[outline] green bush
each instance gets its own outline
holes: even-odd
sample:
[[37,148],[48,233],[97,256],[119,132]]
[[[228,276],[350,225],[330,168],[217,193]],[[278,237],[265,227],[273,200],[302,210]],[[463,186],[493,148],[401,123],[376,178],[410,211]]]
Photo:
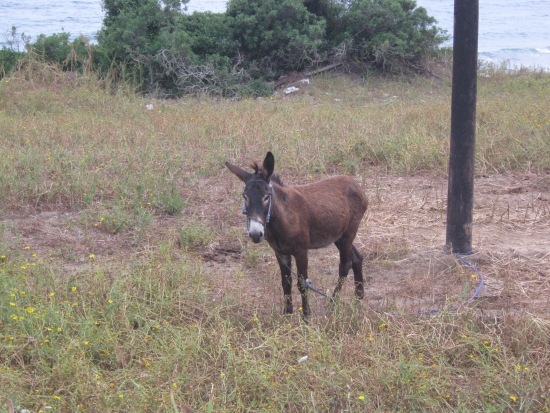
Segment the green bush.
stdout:
[[14,71],[17,65],[18,60],[24,57],[25,54],[22,50],[22,43],[25,45],[29,43],[30,37],[25,35],[24,33],[18,34],[15,26],[12,26],[11,31],[8,32],[6,38],[7,47],[3,46],[0,50],[0,79]]
[[302,0],[229,0],[227,11],[235,38],[240,43],[240,50],[248,61],[253,62],[261,68],[262,75],[271,77],[285,71],[299,70],[308,65],[317,63],[321,60],[319,56],[325,42],[325,35],[326,21],[321,17],[309,12]]
[[32,51],[45,60],[52,63],[57,63],[61,65],[68,57],[71,51],[70,33],[64,32],[60,33],[55,33],[49,36],[45,36],[44,34],[39,35],[36,41],[31,46]]
[[103,53],[111,60],[126,71],[130,71],[138,79],[138,83],[146,90],[150,92],[159,89],[172,90],[176,88],[172,78],[159,62],[164,53],[176,54],[186,59],[192,56],[186,32],[178,29],[178,24],[182,17],[181,9],[188,0],[166,0],[161,4],[156,0],[103,0],[103,7],[105,15],[102,29],[98,34],[98,41]]
[[178,30],[186,35],[185,44],[189,49],[189,53],[183,53],[176,48],[166,49],[156,59],[161,65],[164,72],[170,76],[175,87],[171,90],[177,94],[214,95],[232,97],[240,94],[241,89],[251,78],[249,74],[239,66],[239,61],[232,58],[239,45],[234,38],[226,15],[208,12],[202,13],[195,12],[191,15],[182,15],[178,25]]
[[[70,42],[68,33],[40,35],[34,43],[27,46],[35,57],[60,65],[64,70],[97,71],[102,75],[118,73],[114,78],[125,80],[131,78],[139,89],[162,96],[191,94],[230,97],[268,95],[274,90],[271,81],[288,72],[298,71],[335,62],[354,61],[363,70],[374,67],[388,72],[415,70],[432,54],[446,37],[423,7],[416,7],[416,0],[229,0],[226,13],[196,12],[190,15],[183,12],[187,0],[103,0],[105,15],[97,46],[91,45],[84,36]],[[5,48],[0,53],[3,72],[11,71],[20,55]],[[17,41],[16,30],[12,28],[12,37]]]
[[349,6],[347,1],[319,0],[304,0],[304,4],[309,12],[325,20],[326,24],[326,38],[331,47],[345,41],[345,38],[342,36],[345,28],[343,18],[348,10]]
[[18,60],[25,56],[25,52],[18,52],[4,46],[0,50],[0,79],[14,71],[16,67]]
[[204,57],[216,55],[229,57],[234,55],[239,46],[239,42],[235,38],[233,31],[226,14],[222,13],[200,12],[195,12],[191,15],[183,15],[178,28],[189,35],[187,39],[190,48],[194,55]]
[[61,33],[55,33],[49,36],[39,35],[36,41],[29,46],[34,58],[50,63],[59,65],[62,69],[76,72],[91,71],[94,67],[101,72],[102,66],[108,66],[109,63],[101,53],[101,49],[97,46],[91,45],[87,37],[81,36],[70,42],[70,33],[63,32]]
[[186,45],[186,33],[176,29],[178,22],[182,17],[181,8],[188,1],[174,0],[165,0],[162,5],[156,0],[103,0],[103,7],[105,14],[104,27],[98,34],[99,43],[114,56],[120,59],[129,58],[151,57],[163,48],[178,45]]
[[270,93],[273,87],[268,82],[277,78],[284,73],[346,60],[362,63],[363,68],[376,67],[384,71],[403,71],[417,68],[438,46],[445,38],[444,33],[435,26],[435,20],[412,0],[229,0],[226,13],[203,13],[183,14],[181,10],[186,1],[173,0],[162,2],[158,0],[104,0],[105,17],[103,29],[99,37],[100,45],[107,55],[116,61],[135,68],[140,74],[140,83],[145,90],[177,95],[190,93],[226,96],[259,95]]
[[185,2],[175,1],[160,3],[156,0],[104,0],[105,17],[103,29],[98,36],[99,45],[104,53],[116,62],[138,75],[140,84],[143,90],[160,95],[180,95],[184,94],[207,95],[216,95],[228,97],[264,93],[270,87],[261,87],[257,85],[259,77],[253,77],[239,62],[238,54],[239,42],[233,35],[232,27],[226,14],[204,13],[183,14],[181,10]]
[[352,40],[354,57],[362,61],[373,63],[382,68],[391,70],[397,68],[401,69],[422,60],[441,43],[446,39],[443,32],[433,24],[437,21],[433,17],[429,17],[425,9],[421,7],[416,8],[416,0],[358,0],[350,3],[349,9],[343,18],[345,22],[345,38]]

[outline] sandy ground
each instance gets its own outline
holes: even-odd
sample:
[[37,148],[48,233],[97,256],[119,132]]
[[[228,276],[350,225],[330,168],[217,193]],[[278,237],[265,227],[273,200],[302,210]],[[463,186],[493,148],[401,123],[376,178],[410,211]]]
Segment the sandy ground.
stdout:
[[[180,217],[157,215],[147,234],[139,239],[137,231],[111,234],[94,225],[84,226],[83,211],[27,209],[0,214],[2,241],[14,253],[22,253],[28,260],[51,259],[63,265],[63,273],[90,270],[90,254],[94,254],[96,262],[117,266],[141,260],[148,252],[157,250],[161,244],[177,245],[178,231],[190,222],[196,222],[212,231],[212,241],[206,245],[191,249],[190,254],[175,248],[174,259],[199,261],[202,272],[213,280],[211,291],[213,301],[232,299],[261,311],[280,313],[283,307],[280,277],[274,255],[265,242],[255,245],[247,241],[241,209],[241,183],[228,174],[201,180],[181,190],[189,201]],[[365,257],[364,272],[368,279],[365,299],[360,303],[376,311],[412,314],[462,303],[473,295],[480,282],[481,277],[451,254],[444,252],[447,185],[446,178],[427,174],[405,177],[386,176],[373,171],[365,179],[364,185],[370,204],[354,244]],[[473,255],[466,257],[483,275],[485,282],[476,299],[468,305],[491,317],[499,314],[527,312],[542,316],[550,316],[550,174],[511,174],[475,177]],[[330,292],[337,281],[338,252],[335,246],[310,252],[309,271],[315,289]],[[316,294],[312,299],[313,316],[319,317],[326,313],[327,301]],[[351,273],[343,292],[343,300],[351,301],[353,296]],[[287,185],[306,183],[297,177],[282,176]],[[294,287],[296,308],[301,302]]]

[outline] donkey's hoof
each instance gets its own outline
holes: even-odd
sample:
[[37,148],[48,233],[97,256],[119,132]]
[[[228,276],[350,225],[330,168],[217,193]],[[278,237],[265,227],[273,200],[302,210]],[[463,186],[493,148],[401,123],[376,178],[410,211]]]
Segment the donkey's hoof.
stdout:
[[361,300],[364,299],[365,293],[363,288],[359,288],[355,290],[355,296],[359,299]]
[[304,319],[309,317],[311,314],[311,310],[308,303],[308,305],[301,307],[301,313]]
[[285,307],[283,311],[283,315],[285,315],[292,314],[293,312],[293,307],[291,306],[287,307]]

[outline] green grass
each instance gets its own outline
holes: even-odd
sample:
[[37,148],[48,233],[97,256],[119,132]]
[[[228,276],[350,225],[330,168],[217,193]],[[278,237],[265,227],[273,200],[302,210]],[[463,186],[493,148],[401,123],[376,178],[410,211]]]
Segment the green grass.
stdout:
[[[67,79],[52,68],[41,67],[43,76],[22,73],[0,81],[0,212],[3,219],[9,215],[45,211],[78,211],[80,219],[66,225],[96,229],[116,238],[131,233],[136,239],[135,252],[117,251],[113,256],[82,252],[69,244],[61,254],[25,249],[19,238],[2,236],[11,231],[9,222],[0,225],[0,412],[9,412],[8,399],[19,409],[39,410],[42,404],[58,411],[184,411],[185,404],[193,411],[235,412],[448,411],[524,412],[550,410],[550,330],[548,322],[535,315],[502,315],[492,320],[478,318],[472,311],[428,317],[382,316],[347,300],[330,316],[305,324],[299,314],[282,317],[274,305],[281,296],[278,285],[270,285],[273,296],[251,299],[249,282],[241,273],[262,261],[263,250],[245,248],[242,261],[223,274],[201,258],[201,247],[230,235],[243,226],[240,215],[228,223],[222,218],[228,206],[218,201],[228,190],[237,201],[240,188],[223,175],[225,159],[241,165],[272,150],[277,158],[277,171],[303,181],[335,173],[370,174],[373,168],[395,174],[446,173],[450,112],[450,80],[407,78],[397,79],[371,78],[365,83],[344,78],[318,78],[299,96],[234,102],[207,100],[158,101],[111,89],[93,78]],[[550,75],[526,72],[511,74],[489,69],[489,77],[479,77],[477,172],[482,173],[550,170]],[[157,222],[173,219],[177,228],[171,238],[155,234]],[[219,208],[219,222],[201,221],[201,208]],[[214,190],[211,204],[201,201],[201,193]],[[143,108],[153,101],[154,111]]]
[[[150,99],[123,93],[113,94],[91,79],[83,78],[72,82],[60,80],[54,85],[13,78],[0,82],[0,127],[2,134],[0,152],[0,200],[2,205],[23,203],[33,205],[57,203],[80,207],[94,203],[151,202],[156,209],[177,215],[186,202],[174,189],[187,186],[198,176],[214,176],[224,168],[223,161],[245,162],[270,149],[276,156],[278,170],[310,175],[339,172],[364,174],[372,164],[395,174],[408,174],[426,171],[446,172],[450,111],[450,85],[448,80],[411,79],[394,81],[381,78],[370,79],[366,84],[343,79],[319,79],[300,96],[235,102],[202,100],[153,102],[156,109],[148,111],[143,108]],[[550,168],[549,134],[550,80],[549,75],[533,73],[504,74],[496,72],[479,80],[477,152],[477,172],[482,173],[511,170],[541,170]]]
[[[324,321],[304,325],[299,316],[285,317],[249,307],[238,289],[221,301],[212,302],[211,288],[217,276],[202,272],[200,260],[170,258],[172,254],[151,253],[139,263],[97,262],[92,258],[87,269],[61,277],[59,265],[33,256],[24,249],[18,259],[1,263],[1,329],[0,384],[4,395],[22,408],[35,409],[42,403],[61,411],[174,411],[170,401],[191,406],[193,411],[205,410],[210,401],[215,411],[396,411],[543,411],[547,407],[549,327],[536,319],[507,317],[490,324],[474,320],[467,311],[458,316],[445,314],[423,319],[378,316],[354,306],[343,308]],[[307,355],[305,363],[298,360]]]
[[184,223],[181,224],[181,228],[178,235],[178,241],[181,247],[188,249],[196,247],[202,247],[208,244],[213,240],[214,236],[213,232],[206,226],[202,224],[197,220],[195,219],[190,222]]

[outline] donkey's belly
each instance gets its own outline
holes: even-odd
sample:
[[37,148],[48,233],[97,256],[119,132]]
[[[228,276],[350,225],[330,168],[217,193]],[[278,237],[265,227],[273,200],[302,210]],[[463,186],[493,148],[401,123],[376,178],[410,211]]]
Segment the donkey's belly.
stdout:
[[326,247],[332,244],[339,239],[340,239],[346,230],[347,225],[336,222],[331,222],[327,219],[317,225],[310,226],[309,231],[309,249],[317,249]]
[[287,255],[291,255],[295,253],[299,250],[308,249],[318,249],[326,247],[332,244],[337,238],[334,239],[312,240],[308,243],[304,241],[300,242],[296,242],[296,240],[291,240],[281,239],[266,237],[266,239],[270,245],[272,249],[281,254]]
[[318,249],[326,247],[334,243],[337,239],[336,237],[334,240],[330,239],[327,239],[312,241],[310,243],[309,249]]
[[329,241],[325,240],[323,241],[319,241],[315,243],[311,243],[308,245],[298,243],[296,244],[286,243],[279,240],[267,240],[272,249],[278,253],[285,255],[292,255],[300,250],[307,249],[318,249],[326,247],[331,245],[335,241]]

